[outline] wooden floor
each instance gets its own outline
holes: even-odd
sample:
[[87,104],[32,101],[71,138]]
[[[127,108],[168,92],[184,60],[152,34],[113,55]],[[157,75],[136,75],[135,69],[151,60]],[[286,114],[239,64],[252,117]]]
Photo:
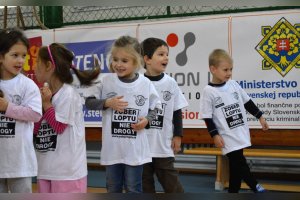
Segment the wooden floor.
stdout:
[[[90,193],[107,193],[106,188],[100,188],[88,187],[87,192]],[[32,185],[32,191],[33,193],[37,193],[37,186],[34,182]]]

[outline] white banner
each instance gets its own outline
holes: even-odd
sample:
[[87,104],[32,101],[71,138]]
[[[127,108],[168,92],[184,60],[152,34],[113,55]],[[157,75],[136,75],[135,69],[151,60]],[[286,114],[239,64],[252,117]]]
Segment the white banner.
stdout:
[[[234,61],[234,66],[233,79],[238,81],[243,88],[245,89],[252,99],[264,113],[266,119],[272,128],[300,128],[300,78],[300,12],[299,10],[287,12],[262,12],[255,15],[232,16],[232,54]],[[252,116],[248,114],[248,120],[251,127],[260,127],[258,121]]]
[[[300,96],[299,84],[300,66],[300,9],[278,11],[245,13],[241,14],[197,17],[186,19],[166,20],[147,23],[136,23],[105,26],[81,26],[56,29],[51,36],[51,31],[27,31],[28,37],[40,35],[43,39],[43,45],[47,45],[53,41],[62,43],[75,53],[74,65],[81,70],[91,69],[94,56],[100,61],[103,75],[108,72],[107,64],[109,58],[107,54],[113,41],[122,35],[130,35],[138,38],[140,42],[149,37],[157,37],[166,41],[169,45],[169,63],[166,72],[176,80],[189,103],[189,107],[183,109],[183,124],[185,128],[206,128],[204,121],[199,119],[199,101],[203,87],[209,82],[208,57],[213,49],[220,48],[227,50],[233,56],[234,62],[233,80],[237,80],[264,113],[269,123],[271,128],[293,129],[300,128],[300,104],[298,100]],[[86,123],[87,126],[101,126],[101,112],[84,110]],[[80,87],[78,83],[74,83],[83,99],[93,93],[93,88],[88,89]],[[259,127],[258,121],[248,114],[249,127]]]

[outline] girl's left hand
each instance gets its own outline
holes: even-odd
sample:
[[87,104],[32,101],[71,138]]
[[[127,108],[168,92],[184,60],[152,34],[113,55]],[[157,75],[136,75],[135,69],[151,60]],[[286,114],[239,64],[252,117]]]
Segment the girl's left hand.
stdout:
[[40,89],[43,103],[45,102],[49,102],[51,101],[52,93],[50,89],[48,88],[50,87],[43,87]]
[[42,105],[45,112],[49,107],[53,106],[52,105],[51,103],[52,93],[49,87],[45,86],[45,87],[40,88],[40,91],[42,99]]
[[135,131],[137,131],[143,129],[147,126],[148,122],[148,119],[144,117],[140,117],[138,123],[134,124],[131,124],[131,128]]

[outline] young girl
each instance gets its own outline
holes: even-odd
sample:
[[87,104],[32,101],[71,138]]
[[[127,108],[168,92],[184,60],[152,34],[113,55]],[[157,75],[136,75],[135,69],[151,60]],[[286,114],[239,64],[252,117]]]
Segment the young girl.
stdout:
[[[154,87],[150,81],[142,75],[136,73],[142,65],[141,49],[140,45],[136,39],[129,36],[122,36],[115,41],[111,50],[111,57],[110,70],[115,73],[107,74],[104,78],[100,90],[100,94],[95,96],[99,99],[91,98],[87,98],[86,103],[87,108],[92,109],[101,109],[103,114],[102,129],[102,139],[101,164],[106,166],[106,182],[108,193],[121,193],[124,187],[126,192],[135,193],[142,193],[142,178],[143,164],[151,161],[150,151],[147,138],[144,129],[153,116],[151,114],[156,112],[155,108],[161,108],[159,97]],[[149,109],[152,110],[148,115]]]
[[88,84],[99,75],[100,69],[99,67],[88,76],[87,72],[78,72],[72,65],[72,61],[74,57],[73,53],[60,44],[54,43],[48,46],[41,47],[38,54],[37,63],[35,70],[37,81],[48,84],[41,88],[42,104],[44,114],[40,122],[35,124],[34,135],[35,133],[35,145],[38,163],[38,192],[43,193],[63,193],[67,192],[78,193],[85,193],[87,189],[87,165],[86,154],[85,131],[82,104],[80,96],[70,84],[73,80],[71,69],[75,72],[81,83]]
[[38,122],[42,115],[41,102],[41,97],[37,85],[30,79],[20,73],[23,67],[29,44],[27,39],[22,32],[16,29],[11,30],[4,30],[0,31],[0,73],[1,77],[0,84],[0,89],[4,92],[4,97],[0,97],[0,183],[0,193],[4,193],[8,192],[15,193],[30,193],[32,190],[32,177],[37,175],[37,162],[32,141],[33,122]]

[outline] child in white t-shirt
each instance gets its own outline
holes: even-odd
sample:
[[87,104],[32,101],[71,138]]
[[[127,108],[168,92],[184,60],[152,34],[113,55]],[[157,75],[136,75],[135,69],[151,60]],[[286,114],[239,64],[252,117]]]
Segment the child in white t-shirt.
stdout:
[[142,64],[141,50],[139,42],[136,39],[129,36],[122,36],[113,43],[111,51],[110,70],[115,73],[106,74],[102,81],[98,94],[93,97],[87,98],[85,106],[89,109],[97,109],[102,110],[102,137],[101,164],[106,166],[106,185],[109,193],[121,193],[124,188],[126,192],[133,193],[142,193],[142,178],[143,164],[151,161],[150,150],[146,133],[144,129],[155,113],[157,109],[161,108],[161,103],[158,95],[152,83],[142,75],[137,73]]
[[240,190],[241,180],[244,180],[249,187],[255,192],[264,192],[265,190],[256,180],[251,173],[243,153],[244,148],[251,146],[250,136],[247,121],[246,110],[258,119],[264,131],[269,128],[267,123],[262,115],[263,113],[260,111],[247,94],[239,85],[236,81],[230,79],[232,74],[233,64],[232,59],[227,52],[221,49],[216,49],[209,55],[209,66],[212,76],[212,80],[204,89],[200,102],[200,112],[201,116],[205,121],[209,132],[216,146],[222,148],[223,154],[227,156],[229,160],[230,177],[229,178],[229,193],[236,193]]
[[144,164],[143,177],[143,193],[156,193],[155,188],[154,173],[156,175],[163,188],[165,193],[183,193],[184,190],[179,180],[177,171],[174,167],[174,160],[175,162],[174,154],[179,152],[181,148],[181,139],[183,135],[182,118],[182,110],[180,109],[189,106],[176,81],[168,75],[164,73],[168,63],[169,48],[166,42],[158,38],[147,38],[142,42],[142,46],[146,72],[145,71],[145,76],[151,80],[160,96],[160,99],[162,103],[162,111],[157,113],[156,119],[152,120],[150,125],[150,129],[146,129],[153,162]]
[[0,193],[28,193],[32,192],[32,177],[37,176],[37,162],[32,142],[33,122],[38,122],[42,115],[41,100],[41,96],[38,87],[33,81],[22,74],[21,72],[26,59],[27,51],[29,47],[29,43],[27,39],[20,30],[14,29],[9,30],[4,30],[0,31],[0,91],[1,89],[5,97],[0,97],[0,172]]
[[48,46],[44,46],[39,49],[35,71],[37,81],[41,83],[46,83],[40,90],[42,97],[42,105],[44,113],[42,119],[37,123],[35,123],[34,138],[36,152],[38,163],[38,191],[41,193],[85,193],[87,190],[87,170],[86,149],[84,120],[81,100],[80,96],[74,88],[70,84],[73,82],[72,69],[82,84],[88,84],[100,74],[100,67],[88,74],[87,72],[81,72],[74,68],[72,64],[74,57],[73,53],[60,44],[54,43]]

